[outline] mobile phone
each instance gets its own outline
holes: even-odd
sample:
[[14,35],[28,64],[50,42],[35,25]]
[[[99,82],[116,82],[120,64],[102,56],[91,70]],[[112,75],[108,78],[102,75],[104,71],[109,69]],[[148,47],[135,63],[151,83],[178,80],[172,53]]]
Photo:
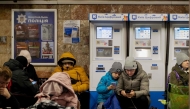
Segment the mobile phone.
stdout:
[[131,89],[127,89],[126,88],[125,93],[130,93],[131,91]]
[[115,88],[116,86],[116,82],[111,82],[111,86],[112,84]]
[[36,84],[38,82],[36,81],[32,81],[32,84]]

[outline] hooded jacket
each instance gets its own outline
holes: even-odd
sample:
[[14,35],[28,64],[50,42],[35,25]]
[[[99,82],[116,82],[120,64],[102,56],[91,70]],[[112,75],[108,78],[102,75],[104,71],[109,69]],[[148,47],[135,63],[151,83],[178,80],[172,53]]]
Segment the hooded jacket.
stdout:
[[[188,84],[189,82],[189,72],[185,73],[179,66],[176,62],[176,65],[172,68],[172,72],[170,74],[170,78],[169,83],[171,83],[175,85],[182,86],[184,85],[184,83]],[[177,79],[176,75],[176,71],[179,76],[179,79]]]
[[96,89],[98,93],[98,103],[103,102],[105,102],[110,96],[114,94],[114,90],[108,90],[107,87],[111,85],[112,81],[113,82],[117,83],[117,80],[113,79],[112,76],[111,72],[107,72],[105,76],[102,77],[98,84],[97,88]]
[[[35,96],[39,98],[37,102],[38,103],[42,102],[46,100],[51,100],[57,102],[59,105],[67,107],[75,107],[73,108],[77,109],[77,105],[78,99],[71,85],[70,78],[68,74],[64,72],[58,72],[56,73],[49,78],[46,82],[41,85],[40,89],[40,93]],[[48,96],[43,98],[42,97],[42,96]],[[49,95],[47,94],[51,94],[51,98]],[[63,87],[63,90],[60,91],[60,89],[62,89]],[[57,85],[55,88],[54,85]],[[60,88],[58,88],[59,86]]]
[[27,61],[28,61],[28,65],[25,69],[25,70],[27,73],[29,78],[35,81],[38,81],[38,79],[35,68],[34,67],[31,63],[30,65],[32,59],[30,54],[29,51],[25,50],[21,50],[19,55],[17,56],[22,56],[26,57]]
[[12,79],[11,77],[12,81],[11,92],[13,93],[17,93],[24,94],[22,93],[33,96],[37,93],[38,89],[38,87],[35,87],[29,79],[29,78],[26,72],[20,67],[22,66],[19,61],[12,59],[11,59],[3,64],[5,65],[3,66],[8,66],[12,72]]
[[148,77],[146,73],[142,68],[142,66],[139,62],[135,61],[137,64],[137,68],[135,73],[132,77],[128,76],[129,75],[125,72],[124,72],[121,74],[119,79],[118,82],[116,89],[117,94],[120,95],[121,95],[121,91],[124,90],[129,89],[134,90],[136,95],[135,97],[137,98],[143,95],[147,96],[148,100],[149,98],[149,81]]
[[[74,56],[69,52],[65,53],[63,53],[60,58],[58,62],[58,65],[54,70],[52,74],[56,73],[57,72],[64,72],[68,73],[70,77],[78,81],[74,84],[72,84],[72,86],[75,92],[80,92],[78,93],[85,91],[89,89],[89,80],[86,73],[82,67],[78,66],[75,65],[76,61]],[[62,61],[64,61],[65,60],[72,60],[74,62],[74,66],[68,69],[69,70],[64,70],[62,66],[63,66]]]

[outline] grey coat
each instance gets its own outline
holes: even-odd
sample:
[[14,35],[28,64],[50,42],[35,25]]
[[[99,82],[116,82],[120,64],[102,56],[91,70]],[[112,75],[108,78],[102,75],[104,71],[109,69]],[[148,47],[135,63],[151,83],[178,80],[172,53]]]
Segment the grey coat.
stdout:
[[135,91],[136,95],[136,99],[137,98],[143,95],[146,95],[148,98],[149,100],[149,81],[148,77],[146,73],[142,68],[142,65],[138,62],[136,60],[137,64],[137,68],[134,75],[131,77],[129,77],[127,73],[125,71],[121,74],[119,79],[118,82],[116,89],[116,93],[119,95],[121,95],[121,91],[126,89],[130,89]]

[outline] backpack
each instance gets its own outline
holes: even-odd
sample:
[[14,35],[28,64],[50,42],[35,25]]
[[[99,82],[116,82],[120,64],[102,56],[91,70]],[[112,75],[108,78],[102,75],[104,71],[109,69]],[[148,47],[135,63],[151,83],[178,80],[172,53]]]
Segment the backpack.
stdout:
[[[170,75],[169,73],[167,81],[166,87],[167,89],[169,85]],[[178,73],[174,70],[176,77],[179,82],[180,78],[180,77]]]

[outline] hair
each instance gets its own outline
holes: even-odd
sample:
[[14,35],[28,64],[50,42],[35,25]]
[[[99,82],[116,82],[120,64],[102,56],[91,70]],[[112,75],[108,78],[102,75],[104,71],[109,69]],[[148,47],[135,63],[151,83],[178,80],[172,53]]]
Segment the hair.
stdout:
[[4,80],[7,80],[11,78],[12,76],[12,71],[8,68],[10,67],[4,66],[2,67],[0,67],[0,76],[4,78]]

